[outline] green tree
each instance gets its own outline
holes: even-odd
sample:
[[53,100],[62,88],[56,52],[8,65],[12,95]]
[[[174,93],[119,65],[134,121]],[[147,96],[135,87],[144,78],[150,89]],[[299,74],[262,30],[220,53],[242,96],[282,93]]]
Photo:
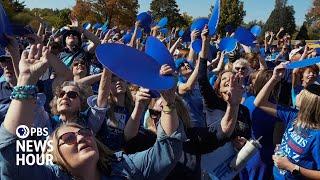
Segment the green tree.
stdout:
[[175,0],[153,0],[150,5],[150,9],[152,13],[153,19],[157,21],[164,17],[168,17],[169,22],[168,23],[169,27],[181,26],[185,26],[188,25],[188,21],[187,23],[188,18],[186,19],[180,14],[178,6]]
[[295,33],[295,29],[296,27],[295,22],[295,18],[294,16],[295,12],[293,6],[287,6],[287,0],[276,0],[275,7],[273,11],[271,13],[263,29],[265,31],[271,31],[276,32],[282,27],[284,27],[285,31],[291,35]]
[[241,25],[249,29],[250,28],[254,26],[255,25],[259,25],[260,27],[264,27],[265,23],[264,22],[260,20],[261,21],[256,20],[252,20],[254,21],[251,21],[247,23],[243,23],[243,25]]
[[[221,0],[220,17],[218,28],[218,32],[224,34],[225,32],[225,27],[228,25],[230,25],[235,29],[242,24],[243,24],[243,19],[246,14],[246,11],[244,10],[244,6],[242,1],[238,0]],[[215,7],[211,6],[210,11],[211,12],[209,16],[210,18],[213,8]]]
[[182,15],[182,17],[186,23],[186,24],[181,27],[187,28],[191,23],[192,23],[193,19],[194,18],[187,13],[188,12],[183,12]]
[[296,40],[307,40],[309,39],[307,27],[307,23],[305,22],[304,22],[300,29],[300,30],[296,37]]

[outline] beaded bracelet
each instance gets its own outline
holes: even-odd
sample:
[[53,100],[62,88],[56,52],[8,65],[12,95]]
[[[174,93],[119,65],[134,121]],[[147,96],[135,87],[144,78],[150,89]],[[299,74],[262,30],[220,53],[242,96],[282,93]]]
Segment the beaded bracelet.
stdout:
[[37,86],[33,85],[26,85],[24,86],[16,86],[13,88],[13,92],[11,94],[10,98],[13,99],[17,100],[32,99],[36,99],[38,90]]

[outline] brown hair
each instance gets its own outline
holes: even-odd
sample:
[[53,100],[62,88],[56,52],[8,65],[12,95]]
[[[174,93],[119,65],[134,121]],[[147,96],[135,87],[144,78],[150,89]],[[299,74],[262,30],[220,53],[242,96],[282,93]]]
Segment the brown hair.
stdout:
[[226,73],[230,72],[230,73],[234,74],[235,73],[231,70],[223,70],[223,71],[219,73],[218,77],[214,84],[213,89],[214,87],[214,90],[219,97],[223,97],[222,96],[220,92],[220,85],[221,79],[223,74]]
[[[65,123],[67,124],[63,124],[56,129],[51,135],[50,137],[53,141],[53,150],[52,152],[48,152],[46,153],[52,154],[54,163],[59,165],[62,169],[62,170],[66,171],[72,175],[70,171],[71,167],[63,156],[60,150],[59,145],[59,138],[58,133],[60,129],[67,127],[71,127],[80,128],[78,129],[84,128],[84,127],[76,123]],[[111,164],[113,157],[114,152],[110,150],[110,149],[98,140],[93,136],[94,139],[97,145],[99,156],[98,164],[98,169],[102,172],[109,174],[111,173]]]
[[[109,118],[114,124],[118,125],[118,122],[115,116],[114,109],[115,109],[116,103],[114,100],[114,96],[111,92],[108,98],[109,99],[108,101],[110,105],[110,107],[107,112],[107,114]],[[127,109],[129,114],[131,114],[133,110],[134,106],[133,99],[131,92],[131,91],[127,85],[125,95],[125,100],[124,104],[126,109]]]
[[50,101],[51,113],[54,115],[59,115],[59,113],[57,110],[57,102],[58,96],[63,88],[63,87],[68,86],[73,86],[79,89],[79,96],[81,104],[81,108],[80,111],[82,111],[86,110],[87,106],[87,98],[93,94],[92,91],[92,89],[90,87],[83,84],[80,84],[76,82],[72,81],[65,81],[59,86],[57,86],[54,92],[54,98]]
[[[272,70],[259,70],[261,71],[256,71],[251,74],[250,74],[249,78],[250,86],[249,92],[255,96],[257,96],[260,91],[269,80],[271,79],[273,72]],[[274,100],[278,101],[279,98],[278,95],[280,91],[281,85],[280,83],[277,83],[275,87],[272,91],[270,97],[273,101]],[[255,83],[252,82],[253,79],[255,79]]]

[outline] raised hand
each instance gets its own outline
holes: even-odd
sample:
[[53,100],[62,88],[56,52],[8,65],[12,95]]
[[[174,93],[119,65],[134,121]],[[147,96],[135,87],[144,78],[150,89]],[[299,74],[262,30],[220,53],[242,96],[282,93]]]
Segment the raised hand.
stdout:
[[205,41],[210,40],[208,35],[209,33],[208,25],[205,25],[205,26],[202,32],[201,33],[201,37],[202,41]]
[[[165,105],[169,105],[174,103],[175,101],[175,99],[176,95],[175,97],[176,86],[172,88],[173,89],[162,91],[160,93],[163,100],[163,104]],[[167,75],[173,75],[174,71],[169,65],[165,64],[166,65],[162,65],[160,71],[160,75],[166,76]]]
[[241,103],[242,95],[244,91],[243,83],[244,79],[242,78],[240,74],[235,74],[237,75],[232,75],[230,78],[229,88],[227,94],[227,100],[226,98],[227,103],[233,106],[238,105]]
[[39,78],[47,69],[49,65],[48,61],[49,57],[49,49],[48,47],[44,47],[40,44],[36,45],[32,45],[30,51],[24,51],[22,54],[21,59],[19,63],[19,69],[20,73],[18,81],[18,85],[32,85],[36,84]]
[[190,37],[191,35],[191,42],[195,41],[198,36],[200,35],[200,31],[198,30],[194,30],[192,31]]
[[288,62],[284,62],[286,63],[281,63],[277,66],[274,68],[272,78],[273,79],[277,81],[279,81],[283,78],[285,71],[285,67]]
[[72,27],[79,27],[79,23],[77,17],[73,14],[71,13],[69,17],[71,22]]
[[145,106],[149,103],[151,99],[150,90],[145,88],[140,87],[135,96],[135,101],[136,105],[141,105]]

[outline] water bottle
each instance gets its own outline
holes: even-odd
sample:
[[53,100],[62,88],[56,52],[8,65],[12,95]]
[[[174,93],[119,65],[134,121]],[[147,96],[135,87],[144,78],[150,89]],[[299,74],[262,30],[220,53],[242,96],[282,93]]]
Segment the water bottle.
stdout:
[[[275,156],[280,157],[285,157],[286,155],[285,154],[281,149],[279,143],[277,146],[276,144],[275,152]],[[276,166],[279,170],[280,174],[284,175],[287,171],[279,168]]]

